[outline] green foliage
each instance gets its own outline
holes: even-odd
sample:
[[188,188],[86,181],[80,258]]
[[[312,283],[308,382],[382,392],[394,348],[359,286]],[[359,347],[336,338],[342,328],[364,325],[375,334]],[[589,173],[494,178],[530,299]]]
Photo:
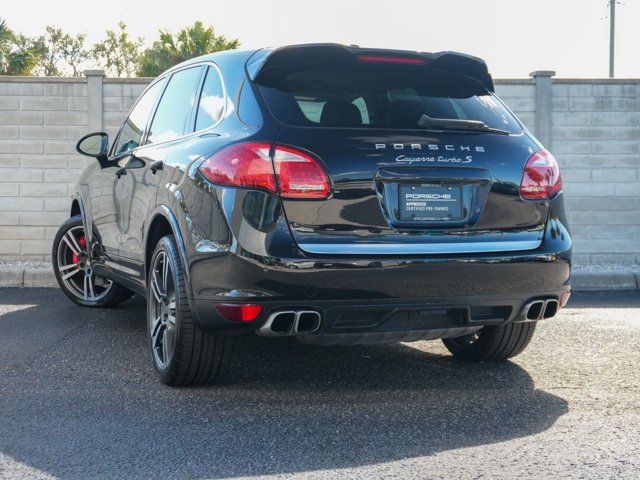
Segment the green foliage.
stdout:
[[8,28],[5,20],[0,20],[0,75],[31,75],[36,66],[40,57],[40,52],[38,47],[35,42],[21,35],[16,35],[12,30]]
[[106,70],[107,74],[113,76],[156,76],[171,67],[188,59],[209,53],[237,48],[241,45],[238,39],[229,40],[223,35],[216,35],[213,26],[206,27],[199,21],[175,34],[164,31],[159,31],[159,39],[154,42],[150,48],[143,49],[143,38],[131,38],[124,22],[119,22],[117,29],[107,31],[104,39],[91,47],[86,46],[86,34],[69,35],[56,26],[47,26],[45,34],[37,37],[29,37],[14,33],[0,18],[0,75],[33,75],[54,76],[67,75],[80,76],[83,64],[90,60]]
[[97,62],[103,64],[108,74],[114,75],[119,77],[124,76],[134,76],[137,70],[139,60],[141,53],[143,42],[142,38],[134,39],[130,39],[126,24],[121,21],[118,25],[118,31],[110,30],[106,31],[106,38],[102,41],[93,46],[92,55]]
[[86,34],[78,34],[75,36],[65,35],[64,40],[61,45],[60,51],[62,59],[72,70],[72,75],[76,77],[81,75],[80,65],[87,61],[91,56],[91,52],[85,48],[85,44]]
[[34,43],[40,52],[40,60],[37,70],[37,74],[45,76],[60,76],[61,72],[59,68],[60,62],[60,45],[63,39],[64,34],[60,28],[56,28],[52,26],[47,26],[45,35],[37,38]]
[[191,26],[183,29],[175,35],[165,31],[159,31],[160,37],[151,47],[145,50],[141,57],[137,73],[141,76],[156,76],[173,66],[188,59],[209,53],[237,48],[241,45],[238,39],[227,40],[224,35],[216,35],[213,27],[206,27],[198,20]]
[[89,59],[91,55],[90,51],[86,49],[84,44],[86,35],[80,34],[73,36],[65,33],[59,28],[52,26],[47,26],[45,35],[34,40],[34,46],[40,51],[40,59],[36,72],[41,75],[48,76],[59,76],[70,72],[74,76],[81,76],[80,65]]

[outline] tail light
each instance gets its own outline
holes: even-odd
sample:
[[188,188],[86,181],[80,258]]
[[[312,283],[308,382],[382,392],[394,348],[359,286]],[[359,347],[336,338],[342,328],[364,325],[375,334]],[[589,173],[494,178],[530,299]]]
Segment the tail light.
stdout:
[[312,198],[321,199],[329,196],[331,188],[328,176],[318,160],[309,154],[290,147],[276,146],[273,157],[276,177],[281,196],[288,198]]
[[258,142],[249,142],[232,145],[218,152],[206,160],[199,168],[202,174],[214,184],[264,189],[285,198],[308,199],[323,199],[328,197],[331,191],[329,178],[319,160],[309,153],[292,147],[277,145],[271,153],[271,144]]
[[551,198],[562,189],[562,179],[559,166],[553,155],[544,149],[534,153],[527,161],[524,170],[523,176],[520,187],[520,194],[523,199],[532,200],[538,200]]

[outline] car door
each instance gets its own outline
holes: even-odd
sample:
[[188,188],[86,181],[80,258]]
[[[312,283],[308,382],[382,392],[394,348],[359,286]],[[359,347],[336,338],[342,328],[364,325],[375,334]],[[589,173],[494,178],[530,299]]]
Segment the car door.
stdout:
[[113,158],[99,166],[91,176],[88,189],[89,199],[89,214],[103,253],[109,258],[118,256],[118,239],[119,229],[118,224],[120,217],[119,192],[121,188],[119,171],[128,163],[128,156],[124,158]]
[[123,124],[112,148],[107,168],[103,168],[91,187],[91,194],[94,223],[100,235],[103,249],[110,258],[118,258],[120,248],[123,219],[128,217],[129,203],[126,198],[122,195],[123,185],[127,177],[126,167],[134,156],[133,152],[141,145],[145,129],[163,86],[162,78],[146,90],[136,103]]
[[145,251],[144,238],[150,216],[156,204],[155,199],[165,159],[174,149],[178,148],[185,134],[191,132],[190,125],[205,66],[199,65],[175,71],[167,80],[167,84],[158,103],[145,135],[144,145],[134,150],[126,167],[126,176],[122,183],[122,203],[127,205],[121,226],[119,252],[122,262],[130,267],[131,272],[137,272],[142,280],[144,273]]

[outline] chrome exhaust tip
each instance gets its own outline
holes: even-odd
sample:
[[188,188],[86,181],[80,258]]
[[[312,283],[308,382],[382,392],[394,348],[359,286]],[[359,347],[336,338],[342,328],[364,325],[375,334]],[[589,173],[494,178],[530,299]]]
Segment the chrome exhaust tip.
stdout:
[[544,310],[543,317],[545,319],[550,318],[556,315],[559,309],[559,303],[556,299],[551,299],[546,302],[546,305]]
[[315,332],[320,328],[321,316],[319,312],[312,310],[280,310],[270,314],[265,322],[256,332],[262,336],[285,336],[307,334]]
[[278,312],[271,313],[264,324],[258,329],[257,333],[263,336],[284,336],[292,334],[296,318],[296,311],[276,311]]
[[309,310],[311,311],[299,311],[294,326],[294,330],[296,334],[305,334],[312,333],[316,331],[320,328],[320,323],[321,317],[319,312]]
[[523,321],[535,321],[550,318],[556,315],[559,309],[559,302],[555,299],[545,299],[543,300],[535,300],[528,303],[524,306],[523,311],[520,317]]
[[537,300],[527,304],[525,307],[525,318],[528,320],[539,320],[542,316],[544,309],[545,302],[541,300]]

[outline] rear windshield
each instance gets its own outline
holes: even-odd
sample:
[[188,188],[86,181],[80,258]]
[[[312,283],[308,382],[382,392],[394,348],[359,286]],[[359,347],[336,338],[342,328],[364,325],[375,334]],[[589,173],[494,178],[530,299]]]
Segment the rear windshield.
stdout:
[[398,65],[358,63],[351,63],[340,65],[288,65],[262,69],[256,81],[262,96],[275,117],[281,122],[289,125],[304,126],[409,129],[417,129],[420,117],[425,114],[433,118],[480,120],[490,127],[521,133],[521,127],[505,107],[478,82],[469,78],[446,72],[434,70],[424,65]]

